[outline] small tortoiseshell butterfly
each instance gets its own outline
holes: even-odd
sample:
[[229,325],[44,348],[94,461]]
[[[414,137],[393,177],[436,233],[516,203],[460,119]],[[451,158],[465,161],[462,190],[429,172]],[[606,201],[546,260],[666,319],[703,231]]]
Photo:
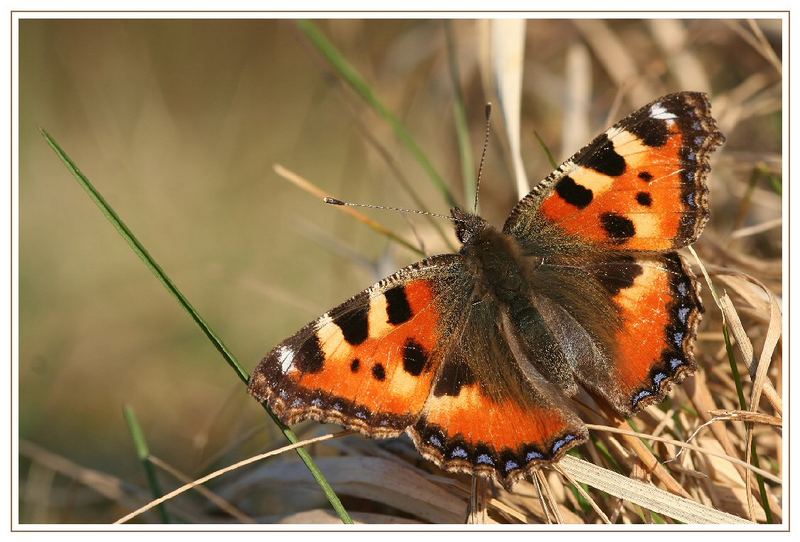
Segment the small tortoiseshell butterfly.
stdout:
[[394,437],[407,430],[423,456],[446,470],[495,476],[507,486],[543,463],[552,462],[587,438],[587,429],[565,398],[576,395],[579,385],[603,399],[623,417],[663,399],[670,386],[695,370],[693,347],[702,310],[696,278],[676,250],[696,241],[708,219],[709,154],[723,142],[703,93],[683,92],[664,96],[623,119],[561,165],[516,205],[500,231],[480,217],[457,208],[450,210],[461,247],[459,253],[434,256],[400,270],[321,316],[275,347],[257,366],[248,390],[287,423],[308,419],[337,423],[375,438]]

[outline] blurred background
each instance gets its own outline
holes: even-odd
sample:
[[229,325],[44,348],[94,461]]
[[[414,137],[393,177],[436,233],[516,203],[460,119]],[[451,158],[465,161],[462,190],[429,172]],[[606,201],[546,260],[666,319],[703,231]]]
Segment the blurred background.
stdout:
[[[272,170],[279,163],[338,198],[359,202],[417,208],[401,183],[406,182],[432,212],[448,213],[447,201],[385,122],[350,89],[292,20],[21,20],[19,29],[20,163],[20,522],[110,522],[149,500],[149,489],[122,413],[124,404],[134,409],[154,455],[193,478],[254,453],[284,445],[282,437],[196,325],[117,234],[43,140],[38,130],[47,129],[89,178],[249,371],[272,346],[324,311],[418,256],[293,186]],[[734,265],[762,279],[780,295],[781,263],[781,21],[667,20],[534,20],[527,22],[521,112],[522,157],[531,184],[552,170],[536,133],[560,163],[614,121],[663,94],[680,90],[706,90],[728,143],[715,155],[711,180],[712,222],[697,248],[711,264]],[[316,26],[360,73],[383,104],[400,119],[461,203],[465,189],[453,111],[455,61],[474,163],[480,155],[486,101],[478,23],[470,20],[317,20]],[[242,473],[217,483],[216,489],[258,522],[286,520],[296,513],[328,506],[293,452],[272,462],[288,472],[297,469],[295,488],[230,488]],[[481,193],[482,214],[497,226],[518,199],[503,135],[491,139]],[[449,249],[427,219],[386,212],[367,213],[432,254]],[[241,521],[194,493],[170,503],[174,522]],[[342,496],[350,509],[414,520],[435,521],[355,492]],[[355,435],[314,451],[322,456],[350,453],[368,444]],[[405,439],[380,447],[417,460]],[[313,423],[297,427],[302,437],[330,431]],[[181,484],[171,475],[159,472],[165,491]],[[716,356],[721,342],[712,340],[698,348]],[[152,512],[139,521],[160,521]]]

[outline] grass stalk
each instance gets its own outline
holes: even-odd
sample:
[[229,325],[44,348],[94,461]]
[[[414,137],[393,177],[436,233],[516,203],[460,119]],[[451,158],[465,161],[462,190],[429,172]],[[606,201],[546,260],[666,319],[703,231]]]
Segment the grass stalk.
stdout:
[[[137,255],[184,308],[244,384],[249,383],[249,374],[239,363],[227,347],[155,260],[94,186],[59,145],[45,130],[41,130],[43,137],[72,175]],[[353,522],[333,489],[305,449],[299,447],[296,451],[323,491],[337,514],[345,524]],[[290,443],[298,443],[298,438],[291,429],[280,421],[267,405],[262,403],[262,406]]]
[[453,88],[453,113],[459,153],[464,196],[464,208],[469,210],[469,206],[475,199],[476,181],[474,167],[474,158],[472,152],[467,118],[460,81],[460,73],[456,53],[456,46],[452,21],[444,21],[444,28],[447,47],[449,73]]
[[457,204],[447,184],[402,123],[378,98],[372,89],[358,72],[317,27],[311,20],[301,20],[296,23],[298,27],[345,81],[375,112],[389,124],[398,138],[406,147],[441,193],[449,207],[455,207]]
[[[723,334],[727,355],[736,387],[740,408],[743,411],[748,410],[740,375],[735,358],[732,344],[730,338],[727,324],[723,322]],[[755,475],[759,489],[759,495],[761,500],[761,504],[766,516],[767,523],[773,523],[774,520],[770,506],[763,477],[756,473]],[[758,457],[754,438],[751,443],[751,459],[753,466],[760,469],[760,462]]]
[[537,141],[543,150],[547,158],[550,165],[553,169],[557,168],[559,164],[556,161],[554,157],[549,148],[544,141],[537,131],[534,131],[534,136],[536,137]]
[[[150,451],[143,431],[137,419],[133,410],[129,405],[125,405],[123,409],[123,413],[134,444],[138,459],[142,462],[154,500],[160,498],[163,494],[157,476],[154,465],[150,460]],[[172,522],[164,504],[158,504],[158,512],[162,523],[167,524]]]

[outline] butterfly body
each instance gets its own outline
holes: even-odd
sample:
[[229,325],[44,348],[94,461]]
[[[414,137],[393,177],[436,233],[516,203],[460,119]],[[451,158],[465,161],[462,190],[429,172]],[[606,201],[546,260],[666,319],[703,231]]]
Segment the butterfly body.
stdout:
[[676,250],[697,239],[708,216],[707,193],[708,154],[723,141],[703,94],[686,92],[662,97],[607,130],[536,186],[512,211],[502,229],[495,228],[480,217],[457,208],[450,210],[461,247],[458,253],[434,256],[400,270],[320,317],[274,348],[260,363],[250,381],[250,392],[289,424],[308,418],[345,425],[373,437],[391,437],[407,431],[423,455],[447,470],[494,476],[508,485],[541,464],[551,462],[585,440],[588,432],[569,401],[583,387],[624,417],[662,399],[672,383],[695,371],[693,345],[702,309],[697,281]]

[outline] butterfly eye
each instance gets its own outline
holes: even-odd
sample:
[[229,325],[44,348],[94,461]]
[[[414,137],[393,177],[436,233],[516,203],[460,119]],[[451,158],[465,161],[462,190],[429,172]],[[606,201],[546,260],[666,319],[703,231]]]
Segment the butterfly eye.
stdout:
[[454,222],[457,238],[462,244],[467,244],[475,235],[479,231],[484,228],[486,224],[485,220],[478,216],[467,212],[459,208],[455,207],[451,209],[451,215]]
[[473,236],[474,232],[468,227],[467,223],[463,222],[457,222],[455,226],[456,230],[456,235],[459,241],[462,245],[467,244]]

